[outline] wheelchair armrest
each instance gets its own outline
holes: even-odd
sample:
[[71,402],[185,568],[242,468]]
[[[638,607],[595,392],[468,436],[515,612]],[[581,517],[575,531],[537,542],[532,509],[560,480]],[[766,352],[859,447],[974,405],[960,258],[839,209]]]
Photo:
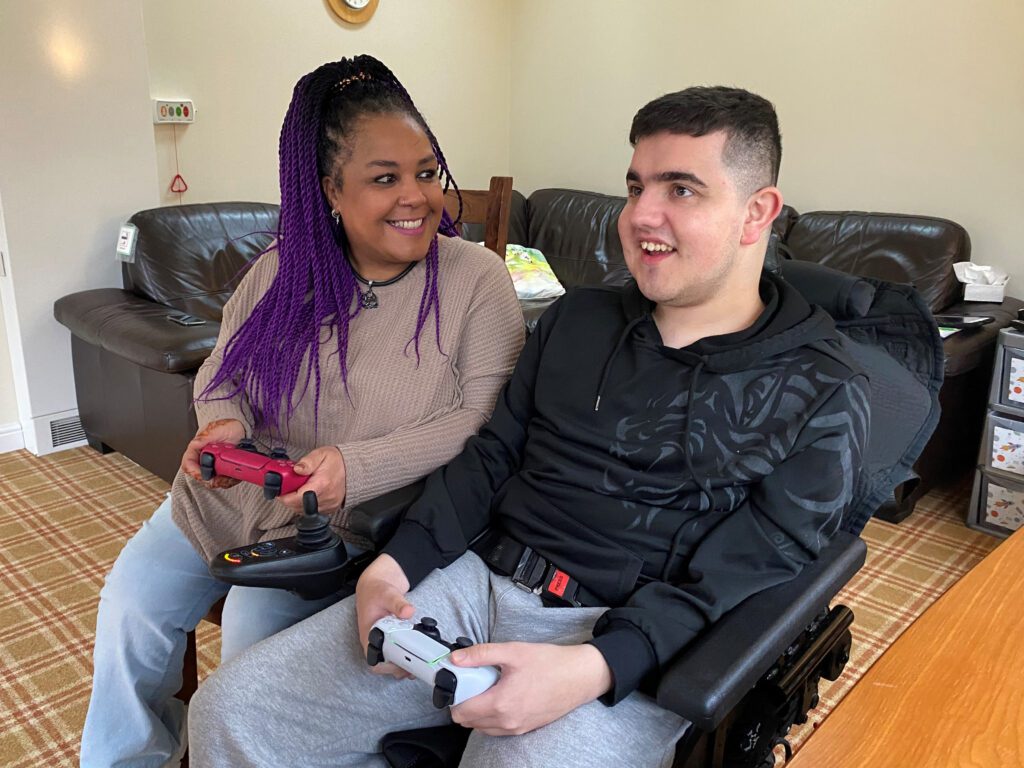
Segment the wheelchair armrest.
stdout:
[[348,528],[355,534],[372,542],[375,550],[383,547],[395,532],[405,512],[421,494],[426,480],[420,480],[359,504],[350,510],[347,520]]
[[664,673],[657,689],[657,704],[682,716],[704,731],[713,731],[857,571],[865,562],[866,544],[856,536],[840,531],[814,562],[806,566],[795,579],[752,596],[727,613],[675,659]]

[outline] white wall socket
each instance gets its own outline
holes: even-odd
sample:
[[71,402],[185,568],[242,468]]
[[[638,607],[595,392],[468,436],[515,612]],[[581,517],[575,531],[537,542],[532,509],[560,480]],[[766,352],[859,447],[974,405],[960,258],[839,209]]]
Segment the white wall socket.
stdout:
[[154,124],[173,123],[193,123],[195,118],[195,110],[192,100],[173,100],[153,99],[153,120]]

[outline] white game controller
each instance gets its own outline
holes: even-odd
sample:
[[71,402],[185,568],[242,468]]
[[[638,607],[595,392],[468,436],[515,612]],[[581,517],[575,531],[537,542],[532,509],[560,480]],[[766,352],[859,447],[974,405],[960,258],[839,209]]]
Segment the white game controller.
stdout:
[[417,623],[388,616],[375,622],[369,634],[367,661],[371,667],[383,662],[389,662],[409,672],[417,678],[433,685],[433,705],[438,708],[456,705],[489,689],[499,680],[500,672],[495,666],[457,667],[448,659],[452,651],[474,644],[468,637],[458,637],[453,645],[442,641],[433,618],[424,617]]

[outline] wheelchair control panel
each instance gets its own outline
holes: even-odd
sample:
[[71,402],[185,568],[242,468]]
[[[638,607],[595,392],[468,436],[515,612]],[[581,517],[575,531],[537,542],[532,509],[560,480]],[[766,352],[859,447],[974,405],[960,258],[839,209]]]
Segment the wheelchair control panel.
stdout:
[[232,548],[216,555],[210,563],[210,572],[217,579],[231,584],[255,587],[286,589],[305,599],[319,599],[338,592],[351,583],[355,565],[363,558],[349,558],[342,538],[331,530],[326,517],[319,513],[316,494],[308,490],[303,496],[304,514],[296,521],[296,532],[294,536]]

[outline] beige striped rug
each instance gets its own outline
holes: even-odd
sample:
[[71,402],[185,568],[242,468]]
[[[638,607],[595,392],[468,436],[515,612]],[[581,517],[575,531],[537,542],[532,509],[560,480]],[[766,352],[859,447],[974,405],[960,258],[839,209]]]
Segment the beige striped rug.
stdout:
[[[25,451],[0,454],[0,767],[76,766],[79,738],[90,690],[91,655],[97,598],[102,580],[125,541],[156,508],[168,485],[117,454],[102,456],[86,447],[38,458]],[[911,518],[898,526],[872,521],[863,533],[869,547],[868,564],[849,584],[841,598],[856,614],[853,658],[840,680],[823,690],[822,704],[808,724],[792,734],[797,744],[909,623],[999,542],[962,526],[969,486],[963,486],[927,495]],[[201,676],[215,665],[219,655],[218,629],[203,623],[198,638]]]

